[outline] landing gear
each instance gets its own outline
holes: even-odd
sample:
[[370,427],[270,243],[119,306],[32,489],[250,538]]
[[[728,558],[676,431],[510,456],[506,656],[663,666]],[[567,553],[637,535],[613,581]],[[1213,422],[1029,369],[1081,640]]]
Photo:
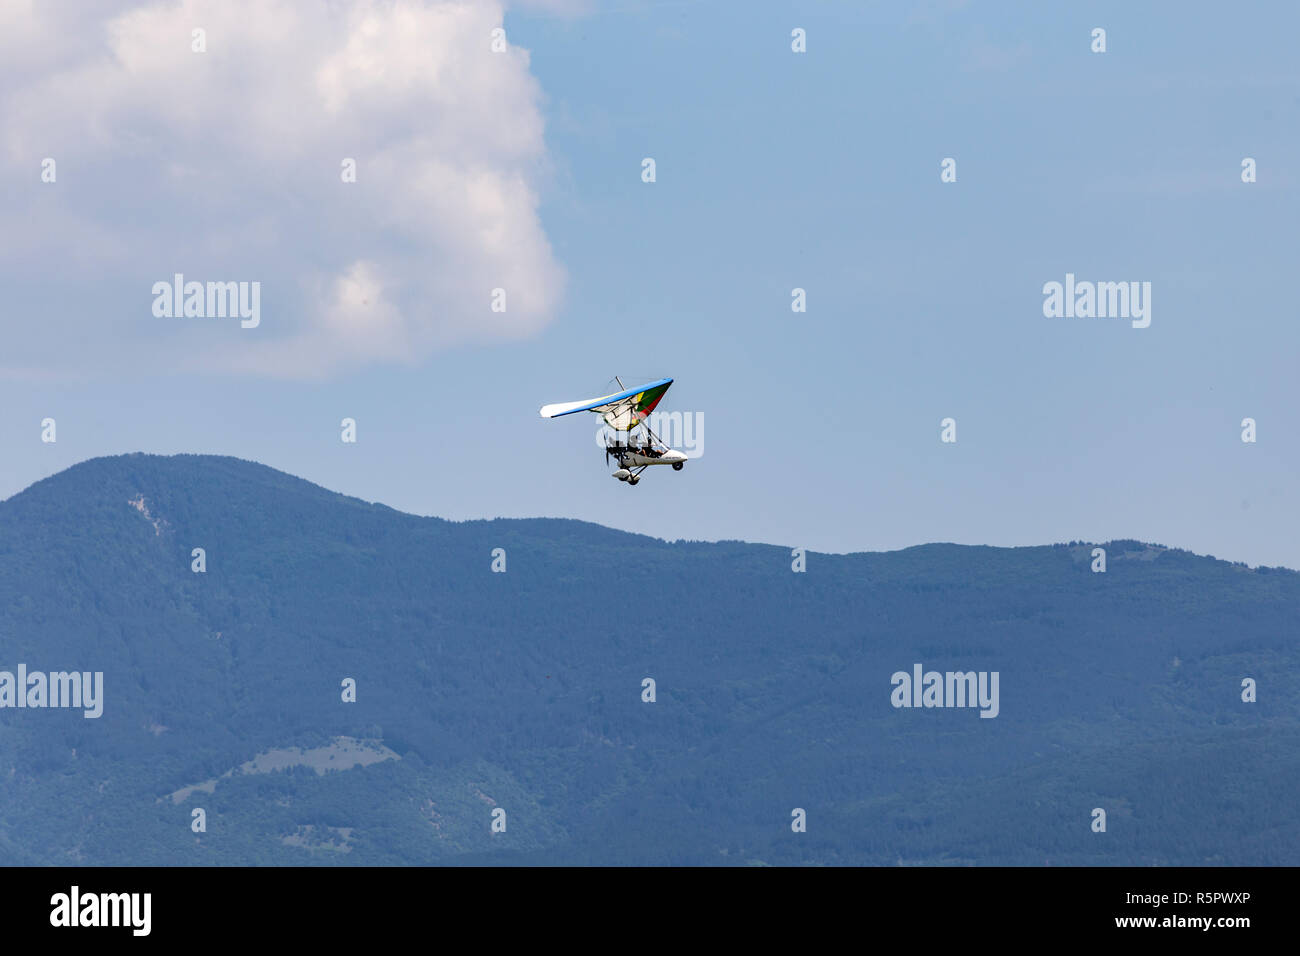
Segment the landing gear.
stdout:
[[640,476],[632,476],[627,479],[627,484],[635,486],[640,480]]
[[684,466],[684,462],[675,462],[671,465],[674,471],[681,471]]

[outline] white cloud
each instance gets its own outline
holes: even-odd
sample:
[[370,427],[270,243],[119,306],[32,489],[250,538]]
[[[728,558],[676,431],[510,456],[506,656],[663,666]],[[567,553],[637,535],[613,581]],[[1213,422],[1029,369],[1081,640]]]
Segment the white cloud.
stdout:
[[[491,52],[491,32],[504,18],[499,2],[291,2],[287,0],[196,0],[138,5],[0,1],[0,175],[17,188],[0,191],[0,216],[28,227],[0,238],[0,274],[19,299],[49,303],[45,332],[15,337],[6,360],[13,367],[86,366],[114,354],[121,362],[316,378],[370,362],[418,361],[439,348],[531,336],[555,316],[565,281],[538,219],[538,187],[547,171],[540,92],[524,49]],[[255,331],[204,320],[152,319],[150,287],[178,271],[195,280],[254,280],[262,282],[262,323]],[[58,184],[40,184],[40,161],[49,155],[58,162]],[[339,176],[345,156],[357,160],[357,183],[345,185]],[[507,289],[507,312],[490,311],[492,289]],[[191,30],[206,30],[207,53],[191,52]],[[48,347],[50,334],[64,342],[56,355]],[[41,294],[62,280],[60,295]]]

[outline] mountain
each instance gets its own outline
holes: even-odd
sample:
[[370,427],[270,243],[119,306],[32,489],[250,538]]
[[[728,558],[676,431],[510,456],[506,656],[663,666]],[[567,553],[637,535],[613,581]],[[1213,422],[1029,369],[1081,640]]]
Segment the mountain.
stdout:
[[[1132,541],[1105,542],[1106,572],[1094,573],[1091,543],[1005,549],[934,544],[888,553],[808,554],[801,574],[789,548],[736,542],[668,542],[565,519],[445,522],[349,498],[255,463],[224,457],[133,455],[87,460],[0,503],[0,671],[103,673],[101,717],[70,708],[0,707],[0,862],[8,864],[425,864],[429,863],[830,864],[1300,864],[1300,651],[1300,575]],[[997,708],[898,707],[893,674],[926,671],[997,674]],[[1258,702],[1243,702],[1243,679],[1256,681]],[[1106,832],[1093,832],[1093,808],[1106,810]],[[806,833],[791,829],[794,810],[806,812]],[[654,679],[654,702],[643,701],[643,679]],[[491,832],[498,807],[507,828]],[[191,829],[199,807],[207,828]]]

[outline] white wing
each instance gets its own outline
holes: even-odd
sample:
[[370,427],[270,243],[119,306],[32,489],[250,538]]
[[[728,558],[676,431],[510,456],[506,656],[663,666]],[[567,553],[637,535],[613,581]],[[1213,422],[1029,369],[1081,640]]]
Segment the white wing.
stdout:
[[602,397],[566,403],[560,403],[543,406],[540,410],[541,417],[552,418],[584,411],[603,411],[641,393],[662,385],[671,384],[672,379],[662,379],[651,383]]

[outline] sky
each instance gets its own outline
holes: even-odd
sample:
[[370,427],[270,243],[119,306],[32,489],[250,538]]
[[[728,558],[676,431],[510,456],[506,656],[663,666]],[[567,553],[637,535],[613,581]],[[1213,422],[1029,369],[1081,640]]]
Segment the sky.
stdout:
[[[0,2],[0,309],[5,335],[0,361],[0,497],[90,457],[130,452],[234,454],[401,511],[452,518],[567,516],[668,539],[759,541],[829,552],[891,550],[934,541],[1011,546],[1134,538],[1248,563],[1300,567],[1296,259],[1300,149],[1300,8],[1278,3],[694,2],[539,0],[532,2]],[[685,470],[653,469],[635,489],[611,479],[590,414],[545,421],[538,406],[601,395],[616,375],[626,382],[675,379],[660,408],[694,424]],[[155,290],[179,272],[187,281],[259,283],[257,322],[168,314]],[[1045,315],[1046,286],[1071,281],[1138,283],[1150,320]],[[356,421],[356,442],[341,440],[343,418]]]

